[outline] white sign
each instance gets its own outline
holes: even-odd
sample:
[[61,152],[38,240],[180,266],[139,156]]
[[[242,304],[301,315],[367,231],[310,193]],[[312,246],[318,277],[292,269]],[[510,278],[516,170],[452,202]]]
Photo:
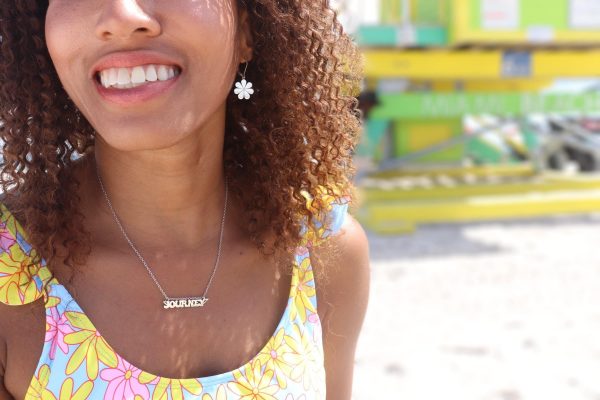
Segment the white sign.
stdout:
[[534,25],[536,26],[529,26],[527,29],[527,39],[531,42],[541,43],[545,43],[554,41],[556,36],[554,28],[551,26],[540,26]]
[[481,0],[482,24],[482,28],[486,30],[517,30],[520,26],[520,0]]
[[596,0],[571,0],[570,17],[570,26],[574,29],[600,29],[600,1]]
[[346,31],[350,33],[355,33],[359,26],[364,25],[375,25],[380,23],[380,1],[366,0],[331,0],[331,7],[338,12],[338,17],[342,23]]

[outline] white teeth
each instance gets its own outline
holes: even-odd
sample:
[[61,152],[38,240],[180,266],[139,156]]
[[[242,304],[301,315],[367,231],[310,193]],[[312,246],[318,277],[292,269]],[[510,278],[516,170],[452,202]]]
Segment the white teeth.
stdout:
[[118,82],[118,73],[117,69],[113,68],[112,68],[108,70],[108,82],[109,86],[113,86],[117,84]]
[[149,65],[145,66],[138,66],[131,68],[110,68],[99,72],[100,81],[103,87],[108,88],[126,89],[143,85],[148,82],[165,81],[172,79],[181,73],[175,66],[157,65]]
[[146,80],[145,72],[143,67],[139,66],[138,66],[134,68],[133,69],[131,75],[131,83],[135,84],[140,83],[144,83]]
[[156,68],[154,65],[148,65],[145,72],[146,80],[152,82],[153,82],[159,79],[158,78]]
[[119,68],[118,71],[118,84],[125,85],[129,83],[131,83],[131,76],[129,70],[126,68]]
[[169,79],[167,68],[166,66],[162,65],[160,65],[157,72],[158,80],[163,81],[165,81]]
[[106,71],[102,71],[100,75],[101,79],[102,85],[106,87],[109,85],[108,76],[109,75],[108,70],[104,70]]

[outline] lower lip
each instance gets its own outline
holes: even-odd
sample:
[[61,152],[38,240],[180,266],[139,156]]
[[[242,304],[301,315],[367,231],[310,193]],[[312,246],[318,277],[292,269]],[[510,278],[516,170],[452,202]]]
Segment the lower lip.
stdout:
[[125,89],[106,88],[99,83],[95,77],[93,80],[101,97],[110,102],[123,106],[132,106],[140,104],[160,96],[174,86],[181,76],[181,74],[169,80],[165,81],[157,81],[145,84],[137,87]]

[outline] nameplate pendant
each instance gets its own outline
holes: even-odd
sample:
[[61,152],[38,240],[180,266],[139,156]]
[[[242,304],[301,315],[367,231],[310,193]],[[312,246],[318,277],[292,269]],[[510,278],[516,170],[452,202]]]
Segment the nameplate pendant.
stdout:
[[196,297],[194,298],[180,298],[165,300],[163,301],[163,305],[164,309],[183,308],[190,308],[203,307],[209,299],[205,297]]

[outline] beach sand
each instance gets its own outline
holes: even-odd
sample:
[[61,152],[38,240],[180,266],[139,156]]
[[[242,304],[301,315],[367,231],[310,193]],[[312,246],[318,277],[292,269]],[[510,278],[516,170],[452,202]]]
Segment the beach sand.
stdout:
[[353,399],[449,400],[600,400],[600,215],[587,215],[486,223],[421,226],[412,236],[384,237],[370,234],[372,282],[369,308],[357,350]]

